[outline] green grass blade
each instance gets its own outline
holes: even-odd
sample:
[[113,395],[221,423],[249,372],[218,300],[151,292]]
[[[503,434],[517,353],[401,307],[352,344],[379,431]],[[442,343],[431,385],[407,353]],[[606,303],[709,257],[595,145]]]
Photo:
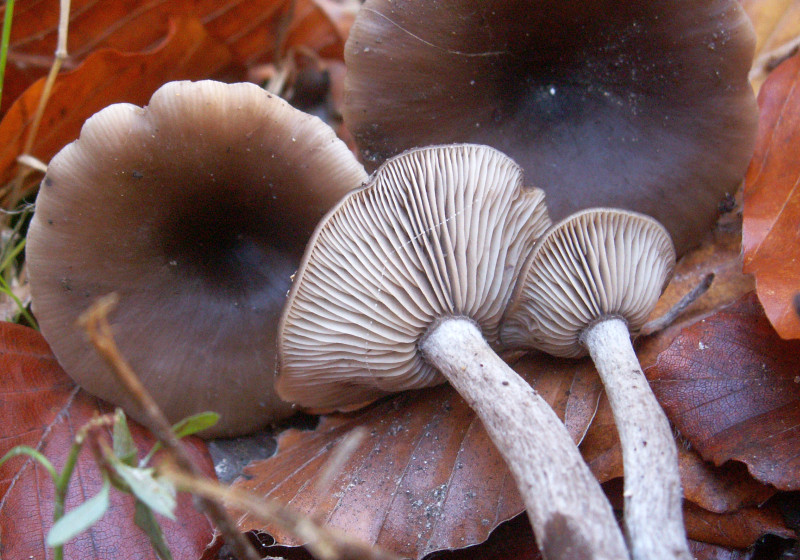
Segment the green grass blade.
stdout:
[[14,5],[14,0],[6,0],[2,36],[0,39],[0,101],[2,100],[2,96],[5,71],[7,60]]

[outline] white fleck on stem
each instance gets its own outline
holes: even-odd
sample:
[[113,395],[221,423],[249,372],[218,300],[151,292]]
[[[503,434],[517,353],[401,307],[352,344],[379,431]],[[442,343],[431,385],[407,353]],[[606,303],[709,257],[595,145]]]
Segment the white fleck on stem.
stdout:
[[548,559],[577,558],[592,560],[619,560],[629,558],[621,531],[606,498],[562,422],[546,402],[488,346],[476,325],[467,318],[450,318],[441,322],[430,330],[420,344],[424,357],[441,372],[474,410],[507,463],[520,491],[543,556]]
[[633,559],[691,560],[682,514],[682,493],[678,465],[677,450],[669,423],[646,379],[631,344],[629,331],[624,321],[618,318],[610,318],[592,325],[582,334],[582,342],[587,346],[602,380],[613,411],[622,446],[624,472],[625,526]]

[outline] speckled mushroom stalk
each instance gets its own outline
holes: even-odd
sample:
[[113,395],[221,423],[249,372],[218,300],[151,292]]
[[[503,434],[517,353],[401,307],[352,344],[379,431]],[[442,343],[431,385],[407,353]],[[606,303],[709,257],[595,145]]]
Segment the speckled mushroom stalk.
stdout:
[[366,173],[329,126],[254,85],[205,81],[168,83],[155,92],[146,108],[121,103],[105,108],[85,122],[79,139],[61,150],[50,162],[37,199],[26,250],[35,313],[44,335],[65,371],[89,392],[126,409],[133,418],[142,418],[136,403],[116,381],[74,322],[96,298],[115,291],[121,300],[111,318],[120,349],[171,421],[209,409],[221,414],[220,422],[203,435],[233,435],[251,431],[293,412],[274,392],[274,360],[277,323],[293,273],[316,223],[346,192],[366,181]]
[[524,266],[502,324],[501,339],[504,345],[515,348],[535,348],[556,356],[575,357],[590,354],[601,377],[612,408],[622,445],[624,473],[625,527],[634,560],[659,559],[691,560],[682,515],[682,497],[677,452],[671,428],[643,373],[630,341],[643,325],[671,276],[675,261],[675,253],[668,233],[657,221],[643,215],[612,209],[593,209],[580,212],[555,225],[540,238]]
[[509,155],[523,168],[529,181],[545,189],[550,216],[557,221],[580,209],[601,205],[625,208],[654,216],[670,231],[679,254],[697,242],[715,223],[721,199],[737,190],[754,150],[757,118],[755,99],[748,78],[756,40],[751,23],[737,0],[587,0],[575,3],[558,0],[504,0],[500,2],[366,0],[352,27],[345,49],[346,65],[344,118],[369,171],[388,157],[415,146],[463,141],[490,145]]
[[549,223],[540,190],[523,188],[519,166],[498,151],[484,146],[456,145],[414,149],[383,164],[365,188],[350,194],[320,222],[296,276],[280,326],[278,395],[303,406],[316,408],[347,407],[398,391],[430,386],[449,380],[476,412],[513,473],[541,548],[548,558],[626,559],[625,544],[610,506],[561,421],[543,399],[492,351],[490,344],[497,339],[499,322],[524,257]]

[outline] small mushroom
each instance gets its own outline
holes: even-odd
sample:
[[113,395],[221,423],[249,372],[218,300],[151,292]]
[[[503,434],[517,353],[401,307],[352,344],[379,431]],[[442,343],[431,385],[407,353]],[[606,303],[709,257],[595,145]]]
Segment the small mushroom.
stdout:
[[478,3],[464,0],[428,2],[367,0],[358,14],[347,42],[344,117],[369,170],[388,157],[415,146],[461,142],[488,144],[510,155],[524,170],[528,179],[546,190],[550,216],[557,221],[582,208],[605,206],[626,208],[654,216],[668,228],[680,253],[699,241],[701,232],[711,229],[725,194],[737,191],[755,146],[757,109],[748,77],[756,39],[748,18],[736,0],[589,1],[523,0]]
[[291,412],[291,408],[274,394],[274,360],[277,323],[293,273],[317,221],[347,192],[367,179],[362,167],[328,126],[253,85],[205,81],[168,83],[155,92],[147,108],[116,103],[86,120],[79,139],[56,154],[42,183],[28,237],[27,256],[35,312],[42,331],[65,371],[89,392],[127,409],[134,417],[142,418],[139,410],[86,341],[75,320],[97,298],[115,291],[121,297],[112,322],[120,349],[172,421],[210,409],[221,414],[220,423],[203,435],[232,435],[256,429]]
[[632,556],[635,560],[656,559],[690,559],[682,515],[682,497],[676,448],[668,420],[651,390],[631,344],[631,339],[644,324],[672,274],[675,261],[675,253],[668,233],[659,223],[647,216],[617,209],[592,209],[579,212],[555,225],[539,239],[523,268],[502,323],[501,338],[503,344],[512,348],[535,348],[556,356],[577,357],[590,354],[601,377],[612,408],[622,445],[624,474],[625,520]]
[[279,396],[308,408],[346,407],[398,391],[425,387],[449,381],[477,413],[515,477],[541,548],[549,552],[568,541],[579,558],[626,559],[624,542],[609,505],[561,421],[543,399],[493,352],[489,345],[497,339],[499,323],[519,269],[534,240],[549,224],[540,189],[523,188],[520,168],[506,156],[487,146],[456,145],[415,149],[386,161],[364,188],[350,194],[324,218],[312,238],[291,290],[279,331],[277,388]]

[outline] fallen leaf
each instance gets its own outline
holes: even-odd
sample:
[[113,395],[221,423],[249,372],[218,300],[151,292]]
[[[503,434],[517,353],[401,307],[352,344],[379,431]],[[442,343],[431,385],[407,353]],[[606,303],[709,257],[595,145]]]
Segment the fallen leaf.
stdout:
[[610,405],[607,397],[603,394],[595,416],[580,447],[580,451],[596,478],[602,483],[623,476],[623,468],[620,441]]
[[[105,49],[93,53],[74,71],[62,74],[56,80],[51,97],[47,105],[32,153],[42,161],[47,161],[67,143],[77,138],[81,127],[87,118],[109,104],[123,102],[144,105],[158,86],[170,80],[203,78],[228,64],[231,57],[227,47],[210,37],[197,19],[184,19],[175,21],[166,40],[152,51],[132,54]],[[9,181],[16,169],[15,160],[22,151],[35,109],[38,104],[44,82],[40,80],[31,86],[11,107],[0,123],[0,184]]]
[[761,505],[775,494],[775,489],[752,479],[743,463],[729,461],[720,467],[716,467],[702,460],[698,453],[679,445],[678,451],[681,480],[685,499],[712,513],[731,513],[743,508]]
[[[435,551],[467,547],[484,541],[495,527],[524,510],[511,475],[479,421],[461,398],[448,385],[402,394],[354,413],[323,416],[315,431],[290,430],[280,435],[278,453],[267,460],[251,463],[234,485],[273,498],[365,541],[409,557],[420,558]],[[591,368],[576,368],[574,363],[542,356],[526,356],[513,365],[562,416],[570,408],[572,434],[579,439],[593,416],[599,394],[594,384],[584,377],[595,374]],[[322,472],[343,437],[356,428],[364,428],[367,434],[326,486],[319,487]],[[272,535],[279,545],[295,546],[303,543],[278,528],[244,516],[239,519],[240,530]]]
[[746,508],[730,514],[718,514],[709,512],[688,502],[684,507],[684,518],[689,538],[698,541],[733,548],[746,548],[752,545],[761,537],[767,534],[776,535],[785,538],[796,538],[794,532],[787,528],[780,514],[774,507],[752,508]]
[[[41,451],[60,471],[76,431],[94,416],[110,412],[110,407],[77,388],[61,369],[41,335],[32,329],[9,323],[0,323],[0,406],[4,437],[0,441],[0,457],[16,445],[27,445]],[[50,475],[36,462],[24,456],[9,459],[0,469],[0,537],[4,559],[52,558],[52,550],[44,548],[45,536],[52,525],[54,489]],[[110,508],[98,524],[65,545],[65,558],[129,560],[154,557],[148,538],[133,522],[134,504],[132,497],[112,490]],[[190,496],[182,494],[178,497],[177,522],[160,519],[168,543],[175,559],[195,560],[213,540],[211,523],[193,508]],[[66,511],[69,511],[98,493],[102,485],[102,477],[89,450],[84,449],[80,455],[67,495]],[[195,461],[206,473],[213,474],[213,468],[203,442],[196,438],[186,438],[187,446]],[[130,421],[129,426],[138,449],[146,452],[155,442],[144,428]]]
[[670,419],[701,455],[718,466],[729,460],[745,462],[754,478],[783,490],[800,489],[800,406],[800,342],[782,340],[771,327],[755,295],[750,294],[728,307],[684,330],[658,358],[656,364],[646,372],[651,386]]
[[[73,69],[90,54],[100,49],[113,49],[123,52],[136,52],[153,48],[168,34],[170,18],[198,19],[212,37],[228,46],[236,64],[244,66],[255,61],[268,62],[274,54],[278,33],[289,4],[288,0],[230,0],[219,2],[196,0],[101,2],[89,0],[73,0],[71,4],[66,69]],[[10,51],[2,109],[3,114],[13,101],[32,83],[48,73],[56,46],[60,4],[59,0],[41,0],[36,2],[18,4],[15,10],[10,43]],[[297,0],[288,28],[285,47],[301,46],[324,56],[341,58],[345,37],[341,34],[346,28],[346,15],[319,6],[311,0]],[[212,68],[206,76],[212,75]]]
[[726,305],[732,303],[753,290],[755,285],[752,276],[742,273],[741,244],[741,220],[734,210],[721,217],[714,231],[710,233],[699,247],[681,258],[676,266],[673,277],[651,315],[651,320],[665,313],[685,295],[698,285],[707,274],[714,273],[714,279],[708,291],[683,312],[672,324],[662,331],[646,337],[641,337],[635,341],[637,355],[644,370],[654,364],[659,354],[668,347],[675,337],[683,330]]
[[773,326],[784,339],[800,338],[800,318],[793,304],[793,299],[800,291],[800,231],[797,226],[800,221],[800,160],[797,156],[797,147],[800,141],[800,53],[785,62],[771,74],[759,95],[760,119],[756,150],[746,176],[744,196],[743,250],[744,254],[744,271],[755,275],[758,296]]

